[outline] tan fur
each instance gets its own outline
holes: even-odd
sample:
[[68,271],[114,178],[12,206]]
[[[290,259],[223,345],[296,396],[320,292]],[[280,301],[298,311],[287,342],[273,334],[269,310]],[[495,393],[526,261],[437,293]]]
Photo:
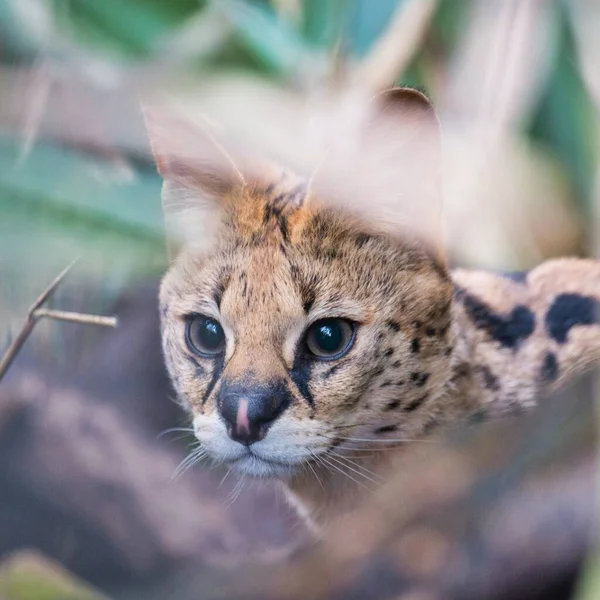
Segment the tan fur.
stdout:
[[[163,280],[160,295],[164,356],[179,399],[193,416],[196,434],[209,456],[254,476],[280,476],[311,517],[320,523],[350,508],[358,501],[363,484],[370,484],[395,463],[406,441],[421,438],[436,428],[472,417],[485,418],[532,406],[540,393],[552,390],[600,359],[600,263],[570,259],[548,262],[519,279],[496,274],[458,270],[451,275],[432,251],[419,243],[385,232],[378,233],[350,212],[320,204],[301,183],[286,175],[276,180],[251,181],[225,186],[219,201],[219,235],[209,249],[186,245]],[[252,445],[253,457],[246,457],[246,448],[230,439],[215,402],[223,380],[250,381],[258,385],[282,381],[294,400],[272,425],[264,439]],[[355,343],[347,355],[335,362],[303,358],[303,335],[310,323],[325,317],[347,317],[358,324]],[[186,346],[184,330],[186,315],[203,313],[220,321],[228,341],[223,361],[198,357]]]

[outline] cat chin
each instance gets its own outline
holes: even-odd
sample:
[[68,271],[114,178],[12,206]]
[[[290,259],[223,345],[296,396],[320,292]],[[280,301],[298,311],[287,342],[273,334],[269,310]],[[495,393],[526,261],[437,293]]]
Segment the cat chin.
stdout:
[[230,461],[228,466],[239,475],[248,476],[263,479],[277,478],[278,479],[285,479],[291,476],[296,470],[298,465],[274,461],[262,458],[254,454],[249,453],[231,462]]

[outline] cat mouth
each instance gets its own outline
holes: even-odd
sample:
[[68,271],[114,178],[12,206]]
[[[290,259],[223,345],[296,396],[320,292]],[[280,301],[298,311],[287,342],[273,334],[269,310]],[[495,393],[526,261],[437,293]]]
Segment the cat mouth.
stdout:
[[230,467],[245,475],[264,478],[273,477],[280,477],[291,474],[298,465],[298,463],[279,461],[263,457],[249,450],[247,452],[233,460],[228,461]]

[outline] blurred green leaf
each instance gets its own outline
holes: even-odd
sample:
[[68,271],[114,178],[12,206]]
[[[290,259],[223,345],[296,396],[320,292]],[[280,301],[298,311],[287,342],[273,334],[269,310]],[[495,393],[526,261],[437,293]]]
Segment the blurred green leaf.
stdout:
[[266,5],[251,3],[247,3],[237,0],[221,0],[215,4],[226,16],[234,28],[234,43],[241,57],[246,50],[251,58],[251,62],[261,67],[268,72],[276,74],[290,74],[303,65],[310,55],[308,49],[298,32],[286,21],[278,18],[276,14]]
[[345,48],[356,56],[363,56],[386,27],[390,18],[402,0],[378,0],[374,2],[370,0],[303,0],[303,33],[307,40],[316,45],[330,48],[340,41],[344,44]]
[[200,0],[135,0],[52,0],[58,24],[70,32],[80,42],[104,50],[108,47],[126,56],[139,58],[149,56],[157,50],[163,38],[199,10],[206,3]]
[[5,600],[107,600],[106,597],[69,574],[58,565],[34,553],[22,553],[11,558],[3,564],[0,570],[0,596]]
[[560,20],[561,40],[555,63],[545,91],[529,132],[533,139],[545,144],[568,170],[576,189],[580,202],[590,201],[595,169],[595,143],[594,110],[579,72],[573,38],[567,18],[563,11]]

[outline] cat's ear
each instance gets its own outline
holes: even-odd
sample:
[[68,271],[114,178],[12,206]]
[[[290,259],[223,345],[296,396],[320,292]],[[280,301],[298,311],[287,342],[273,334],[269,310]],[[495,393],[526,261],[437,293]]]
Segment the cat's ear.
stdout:
[[331,197],[331,203],[345,204],[379,230],[401,235],[414,235],[426,243],[442,259],[441,208],[441,137],[439,123],[432,105],[424,94],[412,88],[393,88],[374,97],[359,132],[355,132],[351,144],[332,155],[315,178],[315,192]]
[[223,148],[210,124],[192,119],[170,107],[144,106],[143,111],[150,145],[158,171],[163,178],[162,204],[169,244],[169,253],[175,256],[183,245],[193,245],[199,247],[207,247],[214,243],[219,230],[227,199],[247,183],[240,160],[236,164],[236,159]]

